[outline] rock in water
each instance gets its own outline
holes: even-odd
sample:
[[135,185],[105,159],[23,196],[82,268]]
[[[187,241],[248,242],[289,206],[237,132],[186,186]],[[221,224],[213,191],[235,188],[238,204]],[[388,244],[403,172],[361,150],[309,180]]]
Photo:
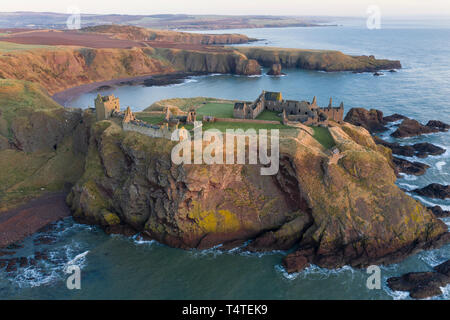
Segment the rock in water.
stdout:
[[439,147],[427,142],[423,143],[417,143],[411,146],[414,148],[415,152],[415,156],[422,158],[424,158],[428,156],[428,155],[432,155],[434,156],[439,155],[445,153],[446,150],[440,147]]
[[443,199],[450,198],[450,185],[443,185],[435,183],[432,183],[423,188],[414,189],[413,192],[417,194],[431,198],[436,198]]
[[284,73],[282,73],[282,68],[281,64],[277,63],[278,64],[273,64],[271,68],[267,73],[267,75],[271,75],[276,76],[284,75]]
[[391,149],[393,154],[409,157],[416,156],[422,158],[424,158],[430,155],[438,155],[443,154],[446,150],[440,147],[434,145],[430,143],[419,143],[412,145],[401,145],[396,142],[391,143],[381,139],[381,138],[374,136],[375,143],[382,145]]
[[441,121],[435,120],[431,120],[425,125],[428,127],[435,128],[439,130],[440,131],[447,131],[450,129],[450,125],[447,124]]
[[437,127],[424,125],[420,124],[417,120],[409,119],[405,119],[400,125],[395,132],[394,132],[390,135],[397,138],[401,138],[415,136],[425,134],[438,132],[444,130]]
[[438,217],[440,218],[449,217],[450,215],[450,211],[443,210],[440,206],[437,205],[432,207],[426,207],[430,210]]
[[385,122],[383,119],[383,115],[382,111],[374,109],[369,110],[362,108],[352,108],[347,114],[344,121],[348,122],[354,125],[361,126],[368,130],[369,132],[373,133],[386,131]]
[[435,272],[418,272],[408,273],[400,277],[393,277],[388,279],[387,284],[392,290],[401,291],[409,291],[412,298],[418,299],[422,299],[443,294],[440,287],[445,287],[450,281],[450,260],[449,260],[433,268]]
[[401,158],[395,157],[393,157],[393,162],[399,172],[409,175],[414,175],[418,176],[423,175],[430,166],[426,164],[418,162],[411,162],[407,160]]
[[396,113],[389,116],[387,116],[383,118],[384,122],[394,122],[400,120],[408,119],[409,118],[403,115],[399,114]]

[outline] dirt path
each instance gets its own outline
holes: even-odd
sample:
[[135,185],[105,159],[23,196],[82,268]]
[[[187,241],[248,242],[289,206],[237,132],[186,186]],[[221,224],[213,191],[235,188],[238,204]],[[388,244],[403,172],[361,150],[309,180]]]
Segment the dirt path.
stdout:
[[65,201],[66,194],[61,192],[59,193],[54,193],[42,196],[36,199],[30,201],[26,204],[14,209],[0,213],[0,248],[5,247],[26,237],[36,232],[40,229],[47,225],[70,215],[70,210]]

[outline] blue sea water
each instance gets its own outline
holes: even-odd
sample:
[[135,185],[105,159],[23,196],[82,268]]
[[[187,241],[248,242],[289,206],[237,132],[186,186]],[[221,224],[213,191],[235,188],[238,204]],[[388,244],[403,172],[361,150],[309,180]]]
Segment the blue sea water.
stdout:
[[[348,299],[408,299],[408,293],[390,291],[386,285],[386,278],[407,272],[429,270],[434,266],[450,258],[450,246],[417,254],[398,264],[382,267],[382,290],[369,290],[366,286],[367,275],[365,271],[346,267],[336,270],[326,270],[313,266],[298,274],[288,275],[280,265],[285,252],[276,252],[261,254],[234,251],[224,252],[214,249],[204,251],[172,249],[154,242],[147,242],[121,236],[108,236],[96,227],[80,225],[67,218],[49,232],[56,239],[55,243],[36,246],[33,241],[34,235],[23,242],[24,247],[16,251],[16,255],[31,255],[33,251],[48,249],[50,260],[9,273],[0,270],[0,298],[39,298],[58,299],[67,298],[110,299]],[[194,76],[181,84],[159,87],[125,86],[106,91],[120,97],[122,106],[130,105],[133,110],[142,110],[158,100],[167,98],[205,96],[232,99],[252,100],[262,89],[281,91],[286,99],[311,99],[316,95],[319,105],[326,105],[330,96],[337,103],[343,101],[347,111],[352,107],[377,108],[387,114],[400,113],[423,122],[434,118],[450,123],[450,21],[386,21],[380,30],[367,30],[364,21],[347,21],[340,27],[225,30],[264,40],[251,45],[340,50],[348,54],[373,54],[378,58],[399,59],[404,67],[396,73],[385,72],[383,76],[376,77],[369,73],[355,74],[348,72],[330,73],[299,70],[284,70],[287,76],[275,78],[270,76],[250,77],[227,75]],[[418,160],[431,166],[423,177],[405,176],[396,182],[407,191],[434,182],[450,184],[450,133],[439,133],[418,137],[402,139],[401,144],[426,141],[447,148],[447,153]],[[75,259],[82,269],[82,290],[67,290],[64,269]],[[93,104],[94,92],[76,98],[67,104],[76,107],[86,107]],[[438,204],[450,211],[450,201],[415,197],[427,205]],[[437,299],[450,299],[449,285]]]

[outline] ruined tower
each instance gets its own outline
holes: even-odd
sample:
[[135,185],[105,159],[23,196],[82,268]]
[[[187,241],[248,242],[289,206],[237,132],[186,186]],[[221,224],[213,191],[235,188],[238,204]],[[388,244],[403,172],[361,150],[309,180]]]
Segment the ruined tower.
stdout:
[[136,119],[136,118],[132,111],[131,112],[131,108],[128,106],[124,114],[123,122],[127,123],[133,121],[137,120]]
[[116,98],[113,94],[109,96],[102,96],[98,93],[96,100],[95,98],[95,103],[96,115],[97,121],[105,120],[110,118],[113,112],[119,112],[120,110],[120,105],[119,98]]

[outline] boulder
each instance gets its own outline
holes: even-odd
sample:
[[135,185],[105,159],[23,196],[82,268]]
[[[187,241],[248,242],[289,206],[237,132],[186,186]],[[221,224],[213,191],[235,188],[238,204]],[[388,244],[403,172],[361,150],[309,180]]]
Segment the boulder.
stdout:
[[424,196],[431,198],[435,198],[442,199],[450,198],[450,185],[443,185],[435,183],[432,183],[423,188],[414,189],[413,192],[419,195]]

